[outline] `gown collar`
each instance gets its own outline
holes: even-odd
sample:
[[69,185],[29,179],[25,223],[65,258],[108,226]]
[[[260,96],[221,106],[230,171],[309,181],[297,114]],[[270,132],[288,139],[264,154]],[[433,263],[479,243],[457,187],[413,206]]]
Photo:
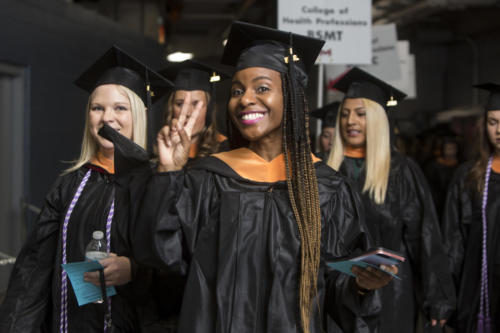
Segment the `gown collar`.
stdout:
[[365,147],[355,148],[344,146],[344,155],[348,157],[355,158],[365,158],[366,154],[366,150]]
[[196,158],[199,149],[198,148],[198,144],[196,143],[192,143],[194,144],[191,144],[189,152],[189,158],[193,159]]
[[[189,157],[189,158],[194,159],[198,154],[199,149],[198,145],[198,141],[197,143],[195,143],[190,146]],[[217,142],[220,143],[228,139],[227,138],[227,137],[222,134],[218,133],[217,134]]]
[[458,161],[455,159],[445,159],[442,157],[438,157],[437,159],[438,163],[444,166],[451,167],[457,166],[458,165]]
[[106,158],[103,154],[99,151],[96,155],[90,162],[91,164],[99,167],[107,171],[108,173],[113,174],[115,173],[114,164],[114,160]]
[[492,163],[492,170],[496,173],[500,173],[500,156],[495,156]]
[[[286,180],[286,167],[283,153],[279,155],[269,162],[265,160],[253,151],[247,148],[241,148],[230,151],[214,154],[213,157],[217,158],[225,163],[239,175],[243,178],[258,182],[264,182],[271,183]],[[321,160],[311,154],[313,162],[314,163]]]

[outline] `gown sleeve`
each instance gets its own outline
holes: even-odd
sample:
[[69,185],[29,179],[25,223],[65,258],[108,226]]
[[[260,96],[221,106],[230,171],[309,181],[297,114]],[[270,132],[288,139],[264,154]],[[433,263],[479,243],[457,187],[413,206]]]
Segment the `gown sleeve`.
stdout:
[[462,269],[465,256],[465,244],[467,233],[463,226],[470,223],[472,218],[472,210],[470,194],[464,187],[463,180],[466,168],[463,165],[455,174],[449,186],[441,225],[445,249],[447,256],[449,266],[457,291],[460,284],[460,278],[462,274]]
[[407,249],[410,263],[414,270],[417,300],[420,304],[427,319],[449,319],[456,305],[456,297],[450,272],[446,264],[447,260],[443,246],[438,220],[430,190],[421,170],[413,161],[406,158],[402,167],[399,191],[404,228],[403,235]]
[[144,244],[144,246],[134,246],[134,255],[138,262],[164,269],[171,273],[186,275],[191,257],[194,251],[199,228],[207,223],[210,218],[210,214],[217,214],[217,210],[209,208],[216,196],[211,193],[214,187],[206,172],[201,170],[191,170],[160,173],[155,173],[150,179],[146,187],[133,234],[135,238],[134,244]]
[[51,282],[58,244],[61,215],[64,211],[62,196],[63,177],[59,177],[52,189],[46,197],[44,205],[35,225],[22,249],[18,255],[10,277],[9,284],[5,298],[0,308],[0,332],[39,332],[51,305]]
[[[354,278],[334,270],[326,266],[326,311],[331,318],[327,318],[327,332],[337,332],[340,327],[343,332],[371,332],[376,328],[378,315],[381,309],[380,294],[376,291],[372,291],[365,294],[360,294]],[[371,239],[364,223],[364,210],[359,196],[346,181],[342,181],[336,194],[329,203],[328,218],[325,222],[325,232],[323,242],[326,260],[349,256],[368,250],[371,246]]]

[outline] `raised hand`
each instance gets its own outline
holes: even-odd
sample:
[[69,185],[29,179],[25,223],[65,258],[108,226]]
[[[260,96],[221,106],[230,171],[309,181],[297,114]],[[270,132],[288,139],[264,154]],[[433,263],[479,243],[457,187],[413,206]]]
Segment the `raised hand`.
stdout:
[[191,93],[187,93],[181,109],[180,115],[177,120],[173,119],[171,126],[164,126],[159,132],[157,137],[159,161],[158,170],[159,172],[163,172],[179,170],[185,165],[188,159],[191,142],[192,131],[203,106],[203,102],[199,101],[189,115],[191,109]]
[[448,319],[431,319],[431,326],[434,327],[438,325],[438,323],[441,328],[446,324],[447,320]]

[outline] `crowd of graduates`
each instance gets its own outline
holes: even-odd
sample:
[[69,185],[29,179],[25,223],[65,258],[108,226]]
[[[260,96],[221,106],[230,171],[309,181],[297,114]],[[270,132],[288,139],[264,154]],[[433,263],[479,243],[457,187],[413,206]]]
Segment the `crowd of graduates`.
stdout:
[[[80,157],[57,180],[48,194],[35,226],[17,258],[0,312],[0,332],[319,332],[429,332],[452,328],[456,332],[495,332],[500,326],[500,223],[500,106],[500,86],[492,83],[476,86],[491,93],[478,129],[477,158],[459,165],[457,138],[453,135],[443,134],[434,157],[416,162],[398,147],[387,111],[406,97],[403,92],[355,66],[336,81],[334,88],[344,93],[342,100],[311,111],[304,93],[309,74],[324,41],[248,23],[234,22],[220,63],[234,67],[232,76],[195,60],[173,65],[157,72],[117,47],[113,47],[78,77],[74,83],[89,93]],[[100,261],[102,271],[86,272],[82,279],[101,287],[115,285],[117,293],[101,302],[79,306],[63,264],[85,260],[85,248],[96,229],[105,232],[108,257]],[[328,265],[378,248],[405,257],[404,263],[374,267],[353,265],[348,275]],[[166,103],[161,131],[155,133],[148,112],[163,96]],[[227,105],[215,107],[215,80],[231,79]],[[312,117],[323,119],[318,152],[312,151],[310,124]],[[226,134],[218,132],[215,110],[226,113]]]

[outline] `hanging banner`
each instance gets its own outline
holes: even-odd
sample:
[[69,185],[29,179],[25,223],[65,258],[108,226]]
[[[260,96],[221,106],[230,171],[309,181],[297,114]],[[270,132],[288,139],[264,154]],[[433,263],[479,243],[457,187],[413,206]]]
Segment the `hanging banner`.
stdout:
[[[367,65],[355,65],[358,67],[385,81],[401,79],[400,57],[398,51],[398,45],[396,28],[396,24],[390,24],[386,25],[380,25],[372,27],[372,63]],[[333,79],[349,68],[356,64],[348,64],[350,65],[338,66],[334,69],[327,69],[327,74],[329,79]]]
[[[409,41],[397,41],[396,45],[397,56],[396,60],[391,60],[390,64],[382,60],[383,66],[377,65],[360,65],[359,67],[404,92],[408,95],[406,99],[416,98],[416,86],[415,63],[414,55],[409,53]],[[326,83],[328,88],[327,96],[327,100],[337,100],[342,98],[343,94],[335,90],[331,89],[340,76],[350,69],[352,65],[329,65],[325,67],[326,75]],[[400,73],[397,79],[395,73]],[[374,54],[378,53],[374,49]]]
[[278,29],[325,40],[325,45],[318,60],[319,63],[328,64],[371,64],[372,60],[371,31],[371,0],[284,0],[278,0]]
[[403,41],[398,41],[397,47],[398,51],[401,75],[400,79],[392,80],[388,80],[388,83],[396,87],[407,94],[407,99],[417,98],[416,85],[415,62],[415,56],[409,52],[409,41],[405,40]]
[[390,24],[386,25],[378,25],[372,27],[372,63],[369,65],[361,65],[359,67],[373,75],[385,81],[390,80],[399,80],[401,77],[401,72],[399,64],[399,57],[397,45],[397,33],[395,24]]

